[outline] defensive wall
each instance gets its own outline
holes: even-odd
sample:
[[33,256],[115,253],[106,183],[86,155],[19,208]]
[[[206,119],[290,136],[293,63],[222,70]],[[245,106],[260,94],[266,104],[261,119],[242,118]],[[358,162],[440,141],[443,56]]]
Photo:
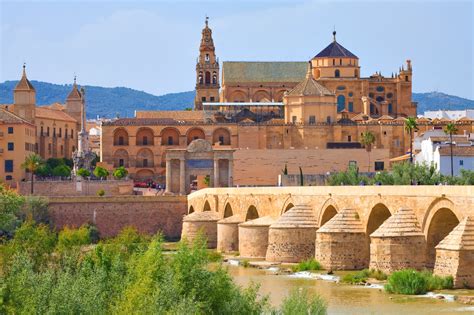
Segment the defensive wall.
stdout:
[[100,237],[112,237],[118,234],[125,227],[134,225],[140,233],[154,234],[161,230],[167,239],[177,239],[180,237],[182,225],[182,219],[186,212],[187,206],[186,196],[104,196],[100,197],[96,196],[84,196],[80,197],[49,197],[49,214],[56,229],[61,229],[65,226],[78,227],[84,224],[91,223],[96,225],[100,233]]
[[[95,196],[100,189],[104,190],[106,196],[125,195],[133,195],[133,180],[89,180],[83,181],[61,180],[49,180],[45,181],[34,181],[34,195],[43,196]],[[18,183],[18,190],[21,195],[29,195],[31,191],[31,181],[24,181]]]

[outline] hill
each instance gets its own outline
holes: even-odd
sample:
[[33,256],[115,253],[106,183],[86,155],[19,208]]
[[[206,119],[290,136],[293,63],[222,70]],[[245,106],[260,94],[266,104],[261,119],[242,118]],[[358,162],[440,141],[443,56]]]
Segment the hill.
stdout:
[[[87,96],[87,114],[88,118],[94,118],[98,116],[105,117],[116,117],[117,113],[121,117],[133,117],[135,110],[181,110],[189,107],[193,107],[195,92],[191,91],[177,93],[173,93],[157,96],[145,92],[123,87],[108,88],[85,85]],[[474,101],[459,97],[438,92],[429,92],[427,93],[413,93],[413,100],[418,102],[418,112],[422,113],[427,110],[434,110],[445,109],[456,110],[469,108],[474,110]],[[57,102],[64,103],[66,98],[72,87],[70,84],[66,85],[61,85],[38,81],[31,81],[37,92],[37,105],[47,105]],[[7,81],[0,84],[0,104],[13,103],[13,89],[18,81]]]

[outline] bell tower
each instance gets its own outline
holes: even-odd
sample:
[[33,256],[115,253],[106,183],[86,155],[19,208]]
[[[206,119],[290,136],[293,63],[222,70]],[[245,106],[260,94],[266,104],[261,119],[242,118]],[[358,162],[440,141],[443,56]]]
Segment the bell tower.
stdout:
[[33,123],[35,119],[36,99],[36,93],[35,89],[31,83],[28,79],[26,73],[26,66],[24,63],[22,76],[20,80],[16,86],[14,90],[14,102],[13,109],[14,113],[23,118]]
[[219,81],[219,62],[215,54],[215,48],[212,36],[212,31],[208,26],[208,17],[206,17],[204,29],[202,31],[202,36],[199,50],[200,52],[196,67],[196,94],[194,108],[196,110],[203,110],[202,103],[205,102],[219,102],[219,90],[220,86]]

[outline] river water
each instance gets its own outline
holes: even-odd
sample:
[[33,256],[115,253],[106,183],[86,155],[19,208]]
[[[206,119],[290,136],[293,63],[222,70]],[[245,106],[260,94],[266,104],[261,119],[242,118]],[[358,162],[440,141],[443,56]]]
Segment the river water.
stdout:
[[405,315],[426,314],[474,314],[474,306],[464,305],[454,301],[436,299],[423,296],[409,296],[393,295],[383,292],[383,289],[352,285],[340,284],[333,281],[319,280],[308,278],[295,277],[290,275],[278,275],[271,271],[253,268],[246,268],[239,266],[228,265],[228,270],[238,285],[247,286],[253,281],[260,284],[260,294],[269,295],[271,304],[277,307],[292,288],[306,288],[311,292],[316,292],[328,302],[328,314],[401,314]]

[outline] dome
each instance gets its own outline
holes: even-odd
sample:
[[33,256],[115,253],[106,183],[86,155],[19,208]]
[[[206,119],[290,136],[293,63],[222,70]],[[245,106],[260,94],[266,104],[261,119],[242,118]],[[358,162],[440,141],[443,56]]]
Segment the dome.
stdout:
[[296,205],[286,212],[275,222],[269,228],[317,228],[318,226],[316,217],[311,207],[307,205]]

